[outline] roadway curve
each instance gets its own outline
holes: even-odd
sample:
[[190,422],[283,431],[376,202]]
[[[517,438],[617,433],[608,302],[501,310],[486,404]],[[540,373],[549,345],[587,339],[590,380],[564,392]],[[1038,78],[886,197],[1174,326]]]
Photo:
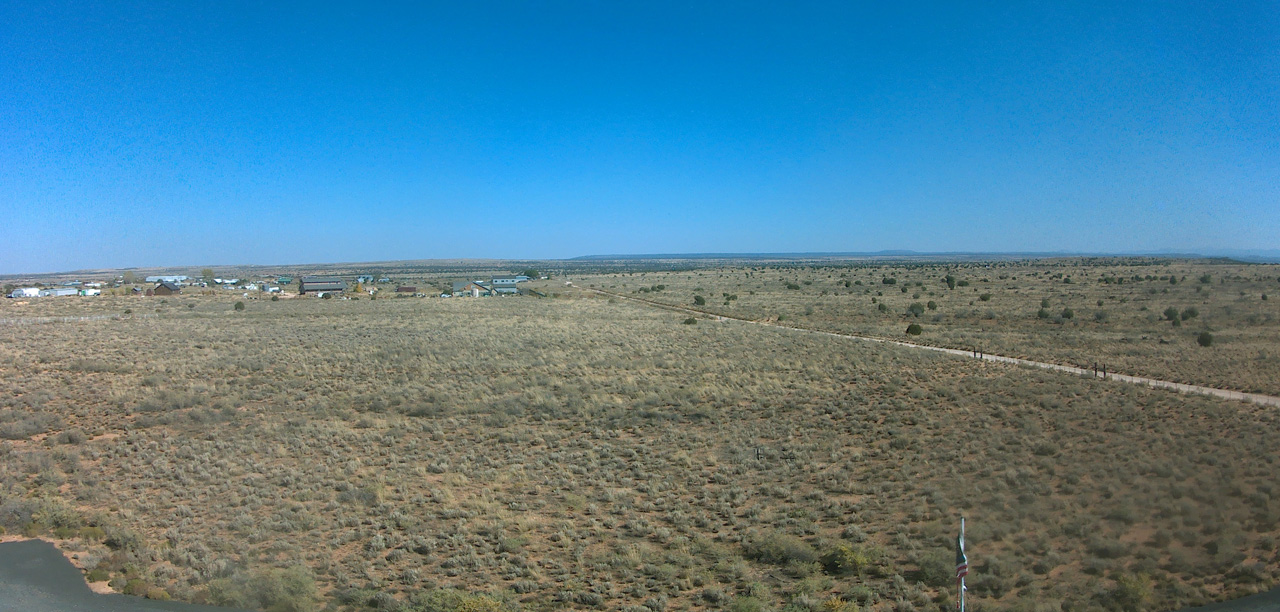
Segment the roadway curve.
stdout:
[[593,288],[586,288],[570,285],[577,289],[675,311],[713,317],[718,320],[732,320],[741,322],[821,335],[894,345],[949,354],[958,356],[1064,372],[1079,375],[1097,377],[1151,387],[1251,403],[1273,407],[1280,407],[1280,397],[1261,394],[1248,393],[1107,372],[1104,377],[1089,369],[1024,359],[963,350],[930,346],[883,338],[802,328],[724,315],[682,306],[678,306]]

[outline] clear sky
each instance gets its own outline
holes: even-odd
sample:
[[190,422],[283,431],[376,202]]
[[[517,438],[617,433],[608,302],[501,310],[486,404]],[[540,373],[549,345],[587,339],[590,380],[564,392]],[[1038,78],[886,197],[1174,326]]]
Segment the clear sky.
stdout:
[[552,258],[611,253],[866,251],[1194,251],[1280,248],[1280,10],[1274,2],[719,3],[599,2],[286,3],[210,2],[0,2],[0,274],[104,267],[318,262],[457,257]]

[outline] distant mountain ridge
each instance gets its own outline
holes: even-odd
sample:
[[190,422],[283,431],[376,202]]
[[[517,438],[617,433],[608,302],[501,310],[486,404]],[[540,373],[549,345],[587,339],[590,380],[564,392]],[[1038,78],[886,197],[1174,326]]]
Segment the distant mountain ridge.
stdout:
[[1256,250],[1212,250],[1202,253],[1173,251],[1115,252],[1034,251],[1024,252],[976,252],[954,251],[926,252],[902,249],[863,252],[787,252],[765,253],[701,253],[613,254],[588,255],[571,258],[565,261],[678,260],[732,259],[741,260],[785,259],[892,258],[937,258],[975,260],[990,259],[1012,259],[1066,257],[1164,257],[1192,259],[1229,258],[1241,261],[1274,263],[1280,261],[1280,249]]

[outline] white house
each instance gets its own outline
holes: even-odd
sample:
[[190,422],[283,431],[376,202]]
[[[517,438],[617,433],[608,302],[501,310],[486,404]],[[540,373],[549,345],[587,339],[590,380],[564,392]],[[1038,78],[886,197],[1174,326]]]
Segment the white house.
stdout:
[[7,297],[14,298],[34,298],[40,296],[40,289],[32,287],[30,288],[22,288],[16,289]]

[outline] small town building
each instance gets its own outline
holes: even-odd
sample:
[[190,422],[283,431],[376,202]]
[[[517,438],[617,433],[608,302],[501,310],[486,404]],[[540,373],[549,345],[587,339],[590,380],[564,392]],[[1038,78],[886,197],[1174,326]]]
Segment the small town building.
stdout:
[[477,297],[490,296],[492,293],[489,287],[479,281],[462,281],[452,283],[452,294],[456,297],[464,296]]
[[399,286],[395,289],[397,293],[408,293],[412,294],[417,292],[417,286]]
[[494,282],[490,286],[492,293],[496,295],[519,295],[521,292],[519,288],[513,280],[508,283],[509,279],[494,279]]
[[347,290],[347,285],[346,281],[338,278],[313,276],[307,276],[302,278],[300,285],[300,294],[305,295],[307,294],[343,292]]
[[151,294],[159,296],[166,296],[180,294],[181,288],[175,282],[163,281],[154,287]]
[[56,288],[52,288],[40,290],[38,294],[41,297],[49,297],[72,296],[78,295],[78,289],[67,287],[58,287]]

